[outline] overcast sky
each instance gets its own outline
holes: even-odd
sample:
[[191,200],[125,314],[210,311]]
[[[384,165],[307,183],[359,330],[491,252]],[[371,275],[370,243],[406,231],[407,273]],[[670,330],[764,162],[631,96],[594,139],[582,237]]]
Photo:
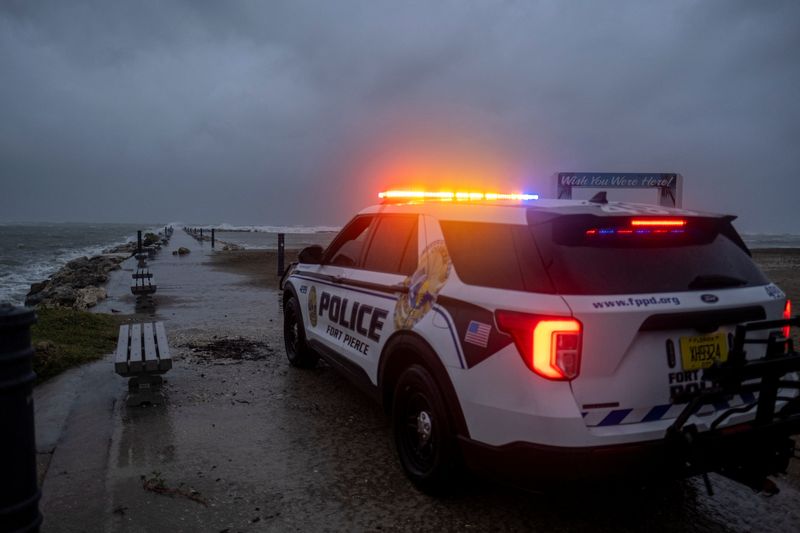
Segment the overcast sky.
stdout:
[[466,1],[170,1],[135,2],[3,0],[0,8],[0,221],[101,221],[337,225],[374,200],[379,189],[401,185],[463,186],[548,193],[552,174],[559,171],[678,172],[685,176],[684,206],[739,214],[739,230],[800,233],[800,1]]

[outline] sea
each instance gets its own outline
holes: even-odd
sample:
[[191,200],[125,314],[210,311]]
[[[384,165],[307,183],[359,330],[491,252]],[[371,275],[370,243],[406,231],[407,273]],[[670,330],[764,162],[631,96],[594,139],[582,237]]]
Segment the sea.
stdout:
[[[0,303],[9,302],[15,305],[22,305],[32,283],[43,281],[72,259],[80,257],[97,255],[114,246],[135,240],[137,230],[154,232],[171,225],[178,231],[183,224],[103,224],[75,223],[0,223]],[[299,248],[313,244],[327,245],[340,228],[328,226],[237,226],[226,224],[217,226],[195,226],[207,228],[217,228],[217,238],[246,248],[257,249],[276,249],[278,240],[277,233],[284,233],[286,248]]]
[[[32,283],[46,279],[70,260],[80,257],[100,254],[103,250],[135,239],[137,230],[154,231],[163,228],[165,224],[105,224],[71,223],[0,223],[0,301],[21,305]],[[335,226],[262,226],[256,225],[242,226],[223,224],[214,226],[196,226],[208,230],[215,227],[217,239],[249,249],[277,249],[277,233],[284,233],[286,248],[300,248],[314,244],[328,245],[340,228]],[[750,248],[800,248],[800,234],[745,234],[741,235]],[[177,229],[183,224],[171,223]]]

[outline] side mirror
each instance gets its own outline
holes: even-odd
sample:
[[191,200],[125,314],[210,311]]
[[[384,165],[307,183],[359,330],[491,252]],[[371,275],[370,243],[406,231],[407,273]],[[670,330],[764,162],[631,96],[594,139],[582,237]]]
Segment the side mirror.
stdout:
[[298,262],[305,264],[320,264],[322,260],[323,252],[322,246],[318,245],[312,245],[301,250],[298,256]]

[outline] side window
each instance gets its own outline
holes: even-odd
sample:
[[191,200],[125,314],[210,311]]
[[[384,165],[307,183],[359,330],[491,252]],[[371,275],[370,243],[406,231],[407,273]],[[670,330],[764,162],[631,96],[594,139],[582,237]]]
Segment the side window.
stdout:
[[328,264],[345,267],[357,267],[364,246],[367,240],[371,223],[374,219],[374,215],[362,215],[354,218],[341,232],[330,245],[326,251],[323,263]]
[[379,218],[365,261],[364,268],[372,271],[410,275],[416,270],[418,255],[417,215],[384,215]]
[[552,287],[527,226],[487,223],[441,221],[441,225],[447,248],[456,271],[461,280],[467,284],[488,287],[523,291],[553,293]]

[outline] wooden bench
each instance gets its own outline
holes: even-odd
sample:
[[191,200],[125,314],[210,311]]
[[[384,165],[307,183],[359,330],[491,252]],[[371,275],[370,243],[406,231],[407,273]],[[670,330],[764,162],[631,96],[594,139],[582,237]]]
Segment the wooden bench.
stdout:
[[152,283],[153,274],[146,269],[139,269],[132,276],[134,283],[131,287],[131,293],[135,296],[150,295],[156,292],[157,286]]
[[115,370],[117,374],[129,378],[129,390],[128,405],[138,405],[142,403],[161,404],[163,400],[158,391],[163,381],[161,375],[172,368],[172,363],[164,327],[162,321],[152,323],[140,323],[120,326],[117,348],[115,354]]

